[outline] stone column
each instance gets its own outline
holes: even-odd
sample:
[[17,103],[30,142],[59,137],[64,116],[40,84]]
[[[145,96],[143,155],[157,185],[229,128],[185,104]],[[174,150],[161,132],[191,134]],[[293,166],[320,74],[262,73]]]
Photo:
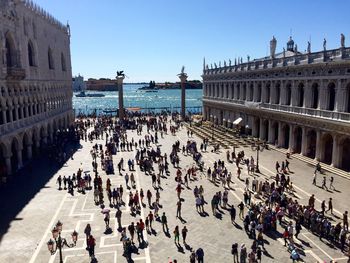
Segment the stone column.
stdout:
[[315,158],[321,160],[322,155],[323,147],[321,144],[321,131],[319,130],[317,130],[316,135],[316,149]]
[[119,112],[118,116],[121,121],[124,117],[125,112],[124,111],[123,94],[123,81],[125,77],[124,75],[120,75],[122,76],[117,76],[117,80],[118,96],[119,108]]
[[7,122],[6,110],[5,108],[2,112],[3,119],[3,123],[6,124]]
[[265,103],[266,99],[265,101],[266,93],[266,83],[267,82],[263,81],[261,83],[261,102],[264,103]]
[[337,82],[336,92],[335,105],[335,111],[340,112],[345,112],[346,106],[347,95],[346,88],[342,86],[342,84],[340,78]]
[[295,85],[295,81],[292,81],[291,84],[291,102],[292,106],[297,106],[298,104],[298,99],[299,95],[298,97],[299,93],[298,95],[298,89]]
[[7,175],[11,175],[12,174],[12,170],[11,157],[13,155],[11,155],[3,157],[5,158],[6,167]]
[[280,104],[282,105],[286,105],[286,97],[287,93],[286,92],[286,88],[285,81],[281,81],[280,90]]
[[258,131],[256,121],[254,117],[251,118],[252,122],[252,135],[253,137],[257,137],[258,135]]
[[26,145],[27,149],[26,147],[27,153],[28,160],[29,159],[33,158],[32,157],[32,144],[30,144]]
[[282,124],[280,121],[278,124],[278,139],[277,137],[278,142],[278,146],[281,147],[282,147],[285,137],[284,139],[284,132],[282,132]]
[[264,126],[264,119],[262,118],[260,118],[260,129],[259,136],[260,140],[266,140],[266,136],[265,132],[266,130]]
[[295,144],[294,128],[294,125],[290,125],[289,136],[289,145],[288,149],[290,152],[294,152]]
[[13,107],[10,107],[9,110],[9,120],[7,121],[12,122],[13,122],[13,117],[12,110],[13,112]]
[[274,132],[272,119],[271,121],[270,119],[268,123],[269,127],[268,142],[272,144],[274,144]]
[[328,99],[328,94],[326,86],[324,82],[324,81],[321,80],[320,83],[319,94],[320,102],[320,106],[319,106],[321,110],[323,110],[327,109]]
[[341,148],[339,144],[339,135],[335,134],[333,137],[333,141],[332,158],[332,163],[331,165],[335,167],[339,167],[341,164],[342,156],[341,156],[342,154],[340,150]]
[[18,159],[17,167],[18,169],[22,168],[23,165],[22,160],[22,150],[21,148],[17,150],[17,161]]
[[302,137],[301,150],[301,154],[305,156],[307,155],[307,148],[308,144],[307,131],[306,127],[302,127]]
[[308,81],[305,81],[304,94],[304,107],[307,108],[311,108],[311,104],[313,103],[312,96],[312,89],[311,85],[312,85],[310,80],[306,80]]
[[186,85],[187,77],[188,77],[186,73],[182,72],[177,76],[179,76],[181,83],[181,114],[182,120],[184,120],[186,115],[186,107],[185,103],[186,95]]
[[276,104],[276,82],[274,81],[271,82],[270,91],[270,103],[272,104]]

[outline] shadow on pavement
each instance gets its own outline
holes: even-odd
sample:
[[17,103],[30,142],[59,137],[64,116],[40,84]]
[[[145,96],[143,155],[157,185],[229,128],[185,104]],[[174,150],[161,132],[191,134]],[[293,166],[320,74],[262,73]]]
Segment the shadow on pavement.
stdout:
[[[50,188],[46,184],[58,170],[64,166],[64,164],[58,164],[55,160],[49,159],[47,154],[42,154],[34,159],[25,167],[16,174],[12,175],[9,179],[7,183],[0,188],[0,243],[10,227],[12,221],[17,220],[23,220],[23,218],[18,218],[17,216],[21,211],[34,197],[42,188]],[[73,155],[81,146],[78,142],[78,144],[71,143],[65,147],[67,153],[73,150]]]

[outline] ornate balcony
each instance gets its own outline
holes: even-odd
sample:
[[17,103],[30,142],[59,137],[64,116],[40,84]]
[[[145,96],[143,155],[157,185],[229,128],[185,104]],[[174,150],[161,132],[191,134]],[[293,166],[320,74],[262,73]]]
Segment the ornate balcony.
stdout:
[[26,75],[25,73],[25,69],[17,67],[7,67],[7,72],[6,79],[9,80],[22,80],[24,79]]

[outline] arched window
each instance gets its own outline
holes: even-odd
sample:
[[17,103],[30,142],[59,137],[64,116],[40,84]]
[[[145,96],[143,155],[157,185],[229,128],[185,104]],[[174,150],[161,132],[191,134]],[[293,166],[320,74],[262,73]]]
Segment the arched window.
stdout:
[[304,85],[301,83],[300,82],[298,89],[298,105],[296,106],[300,107],[303,107],[304,103]]
[[29,40],[28,45],[28,56],[29,66],[36,66],[35,63],[34,49],[32,44]]
[[250,95],[249,100],[252,101],[253,101],[254,95],[254,87],[252,84],[250,87],[250,92],[249,97]]
[[267,86],[266,89],[266,94],[265,101],[266,103],[270,103],[270,86]]
[[236,91],[237,89],[236,95],[236,99],[240,100],[240,84],[237,84],[237,86]]
[[290,105],[291,103],[291,87],[289,84],[286,88],[286,105]]
[[66,71],[66,63],[65,58],[62,52],[61,54],[61,65],[62,71]]
[[335,85],[334,83],[330,83],[330,85],[328,87],[328,96],[329,98],[327,110],[333,111],[335,107],[335,97],[336,93],[335,89]]
[[261,102],[261,86],[259,83],[257,90],[257,102]]
[[6,61],[7,67],[12,67],[16,66],[16,58],[14,42],[12,38],[8,35],[7,34],[5,43],[6,51]]
[[246,100],[246,87],[244,83],[243,88],[243,98],[241,99]]
[[276,93],[275,104],[280,104],[280,88],[278,85],[276,88]]
[[317,109],[318,107],[319,94],[318,89],[318,85],[316,82],[314,85],[313,83],[312,90],[312,103],[311,108]]
[[48,51],[48,63],[49,69],[54,69],[54,65],[53,56],[51,48],[49,48]]

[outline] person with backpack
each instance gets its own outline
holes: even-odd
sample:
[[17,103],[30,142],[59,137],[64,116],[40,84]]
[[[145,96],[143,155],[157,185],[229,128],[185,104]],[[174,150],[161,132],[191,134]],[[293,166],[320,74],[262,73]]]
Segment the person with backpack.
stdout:
[[234,263],[239,263],[238,256],[238,245],[237,243],[233,243],[232,245],[231,252],[232,256],[233,254],[233,259]]

